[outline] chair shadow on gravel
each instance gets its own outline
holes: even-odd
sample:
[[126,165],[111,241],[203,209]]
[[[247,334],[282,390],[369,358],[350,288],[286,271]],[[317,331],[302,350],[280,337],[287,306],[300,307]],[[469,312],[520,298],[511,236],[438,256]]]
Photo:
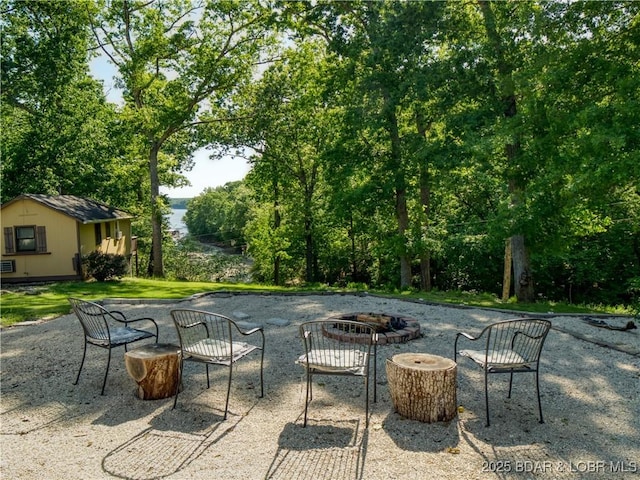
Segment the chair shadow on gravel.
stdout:
[[391,412],[386,418],[383,423],[383,429],[396,445],[399,448],[406,451],[419,452],[429,452],[434,453],[457,447],[460,441],[460,437],[458,421],[458,417],[448,422],[426,423],[414,420],[409,420],[402,417],[399,414]]
[[299,418],[297,422],[286,424],[279,437],[278,449],[266,475],[264,479],[271,479],[312,478],[316,480],[362,480],[364,465],[368,435],[368,431],[361,429],[360,421],[354,420],[314,422],[310,419],[304,429]]
[[56,400],[37,403],[28,403],[4,410],[0,415],[0,435],[24,435],[57,424],[71,423],[76,418],[80,416],[74,409],[62,402]]
[[203,410],[195,414],[186,415],[182,410],[166,410],[152,420],[152,426],[139,433],[107,454],[102,461],[102,467],[104,471],[114,476],[128,480],[147,480],[163,478],[181,471],[202,455],[206,450],[220,441],[230,432],[234,430],[242,419],[249,413],[235,414],[230,411],[226,421],[221,414],[209,412],[202,413],[207,407],[203,405]]

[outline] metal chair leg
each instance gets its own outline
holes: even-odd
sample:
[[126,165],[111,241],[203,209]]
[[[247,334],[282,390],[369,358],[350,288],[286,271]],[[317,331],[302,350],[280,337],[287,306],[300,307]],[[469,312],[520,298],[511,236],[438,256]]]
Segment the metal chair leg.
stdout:
[[365,404],[366,402],[365,409],[365,428],[368,428],[369,422],[369,380],[368,376],[365,376]]
[[105,373],[102,389],[101,395],[104,395],[105,388],[109,370],[111,358],[111,348],[108,348],[108,356],[107,367]]
[[507,398],[511,398],[512,386],[513,374],[513,370],[510,374],[509,387],[508,394]]
[[486,414],[486,426],[488,427],[490,426],[489,411],[489,406],[488,385],[488,376],[485,369],[485,394]]
[[180,364],[178,374],[178,380],[175,393],[174,400],[173,408],[171,409],[176,409],[178,395],[180,390],[180,386],[182,382],[184,361],[183,363],[182,355],[180,359]]
[[75,382],[72,384],[77,385],[80,377],[80,374],[82,370],[86,355],[87,345],[86,338],[84,344],[84,349],[81,363]]
[[227,415],[229,402],[230,393],[232,378],[233,364],[232,362],[229,366],[229,375],[227,391],[225,407],[224,420],[226,420],[227,419]]
[[263,372],[264,352],[264,345],[261,351],[261,360],[260,373],[260,377],[261,391],[260,398],[264,398],[264,389]]
[[307,415],[309,402],[311,401],[311,395],[312,397],[311,388],[311,377],[308,371],[307,372],[306,390],[305,401],[305,407],[304,418],[303,427],[306,427],[307,423]]
[[536,387],[538,403],[540,419],[539,423],[544,423],[542,411],[540,394],[539,385],[539,379],[538,372],[537,369],[535,373],[536,379]]
[[376,342],[374,345],[374,356],[373,354],[374,362],[373,368],[374,372],[374,379],[373,383],[374,383],[373,387],[374,391],[374,398],[373,400],[375,404],[377,401],[377,340],[376,338]]

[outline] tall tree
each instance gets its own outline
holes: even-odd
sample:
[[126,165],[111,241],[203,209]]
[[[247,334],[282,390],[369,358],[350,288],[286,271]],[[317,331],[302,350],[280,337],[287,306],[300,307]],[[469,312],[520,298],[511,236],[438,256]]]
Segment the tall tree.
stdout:
[[101,85],[88,75],[88,64],[90,53],[90,20],[95,11],[92,2],[80,0],[73,2],[5,1],[1,4],[2,47],[1,104],[2,130],[2,195],[3,201],[22,193],[75,194],[112,202],[121,207],[127,206],[126,199],[119,195],[118,182],[113,180],[118,174],[118,158],[114,153],[116,141],[111,128],[115,123],[115,110],[105,102]]
[[[509,51],[509,42],[511,38],[505,38],[506,33],[501,35],[500,30],[506,31],[505,25],[499,26],[494,10],[497,7],[485,0],[477,0],[481,12],[487,37],[489,49],[486,53],[492,61],[495,71],[495,81],[497,95],[502,105],[502,112],[509,125],[516,126],[515,118],[518,113],[517,100],[518,94],[513,76],[514,70],[518,67],[514,63],[515,56],[513,50]],[[525,236],[522,232],[514,232],[511,237],[510,257],[513,266],[515,294],[519,301],[531,303],[534,299],[534,286],[529,252]],[[521,146],[517,131],[514,127],[511,132],[507,132],[507,139],[504,146],[504,154],[507,164],[507,178],[512,206],[517,209],[522,203],[523,191],[525,187],[521,173],[518,168],[518,161]]]
[[160,186],[171,177],[171,171],[188,166],[193,150],[217,139],[215,125],[233,119],[233,95],[249,82],[273,36],[268,23],[272,12],[260,2],[251,0],[206,1],[188,0],[139,1],[122,0],[107,3],[93,29],[95,36],[104,53],[118,69],[120,85],[124,92],[124,118],[133,125],[142,140],[150,181],[150,203],[152,230],[151,269],[153,276],[163,277],[162,246],[162,226],[163,204],[159,192]]
[[[420,167],[406,148],[406,117],[415,98],[413,86],[417,81],[417,75],[425,72],[417,67],[425,61],[425,50],[429,50],[429,41],[435,34],[442,4],[435,2],[356,2],[322,2],[306,11],[306,24],[315,27],[327,41],[330,48],[348,61],[356,86],[351,108],[359,113],[360,132],[379,154],[371,157],[381,162],[380,169],[386,173],[379,180],[390,186],[382,190],[390,192],[397,226],[394,249],[399,262],[400,286],[404,288],[412,285],[412,264],[416,251],[412,230],[419,231],[424,229],[413,229],[412,224],[422,220],[428,211],[423,208],[420,215],[411,215],[410,206],[421,190],[424,195],[429,191],[426,183],[419,188],[409,180],[418,176]],[[423,168],[423,181],[428,178]],[[429,201],[423,197],[423,203]]]
[[[285,221],[293,234],[300,233],[287,244],[291,250],[302,244],[304,262],[304,279],[309,282],[318,280],[318,226],[323,208],[321,189],[325,184],[323,174],[324,155],[334,136],[333,110],[326,100],[326,79],[329,75],[330,65],[322,50],[312,43],[306,43],[284,53],[281,61],[266,70],[256,89],[249,92],[251,107],[254,113],[248,124],[253,145],[260,153],[253,158],[255,174],[253,183],[257,191],[263,192],[262,198],[273,204],[273,231],[278,230]],[[281,256],[276,254],[273,259],[274,265],[274,281],[280,281],[279,267]],[[254,237],[254,242],[261,241]]]

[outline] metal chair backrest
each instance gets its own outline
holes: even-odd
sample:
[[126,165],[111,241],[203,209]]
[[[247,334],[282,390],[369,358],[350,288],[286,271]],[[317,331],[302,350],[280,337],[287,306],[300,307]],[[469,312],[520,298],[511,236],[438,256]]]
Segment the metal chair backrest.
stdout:
[[487,336],[485,352],[487,359],[487,365],[495,367],[527,364],[531,367],[539,362],[541,352],[547,335],[551,326],[551,321],[540,319],[517,319],[494,323],[485,329]]
[[211,312],[188,309],[178,309],[170,311],[177,330],[182,351],[194,357],[216,359],[223,362],[228,361],[235,361],[238,353],[234,351],[232,328],[233,321],[227,317]]
[[371,347],[375,344],[376,334],[374,327],[361,322],[342,320],[322,320],[303,323],[300,327],[300,335],[305,347],[305,355],[299,363],[314,369],[317,373],[353,375],[367,375],[371,356]]
[[110,337],[109,327],[107,318],[111,317],[110,312],[103,307],[95,303],[75,298],[68,298],[74,312],[79,320],[87,337],[98,340],[109,341]]

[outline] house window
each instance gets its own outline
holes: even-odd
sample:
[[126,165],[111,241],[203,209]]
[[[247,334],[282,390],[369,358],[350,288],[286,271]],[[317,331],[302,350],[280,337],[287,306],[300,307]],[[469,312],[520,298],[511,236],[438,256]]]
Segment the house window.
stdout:
[[18,226],[14,227],[4,227],[5,254],[18,254],[41,253],[47,253],[46,227],[42,226]]
[[97,245],[101,245],[102,241],[102,235],[101,228],[101,224],[97,223],[96,223],[94,227],[95,231],[95,244]]
[[111,238],[111,224],[112,223],[108,222],[106,223],[105,224],[105,237],[107,238]]
[[36,252],[36,228],[33,226],[26,227],[15,227],[16,237],[16,246],[17,252]]

